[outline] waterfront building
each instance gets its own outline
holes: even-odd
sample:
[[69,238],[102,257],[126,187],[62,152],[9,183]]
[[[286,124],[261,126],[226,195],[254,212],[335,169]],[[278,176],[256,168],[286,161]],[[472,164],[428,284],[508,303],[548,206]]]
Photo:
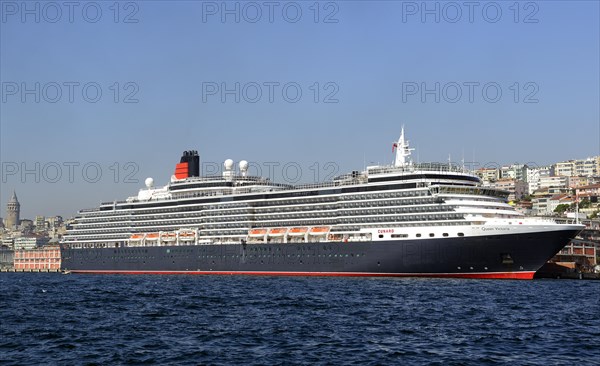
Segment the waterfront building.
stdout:
[[546,214],[549,215],[555,215],[556,213],[554,212],[557,207],[562,204],[566,204],[570,205],[575,202],[574,201],[571,196],[570,196],[566,194],[561,194],[550,197],[549,199],[548,199],[546,208],[547,212]]
[[573,160],[563,162],[559,162],[555,164],[555,174],[558,176],[565,176],[569,177],[575,175],[575,161]]
[[26,250],[31,250],[43,246],[47,244],[50,238],[38,236],[21,236],[23,237],[18,237],[14,239],[14,249],[17,250],[21,249]]
[[588,180],[587,185],[594,184],[600,184],[600,176],[596,176],[594,177],[588,177]]
[[44,216],[36,216],[35,219],[35,231],[39,233],[39,232],[43,232],[46,231],[47,227],[46,226],[46,220]]
[[590,184],[592,185],[588,185],[577,187],[576,190],[577,195],[581,198],[586,197],[596,197],[596,201],[597,201],[597,197],[600,197],[600,184]]
[[539,181],[535,182],[527,182],[528,190],[528,194],[531,195],[537,190],[539,189]]
[[512,170],[514,177],[513,179],[515,179],[519,181],[526,182],[527,178],[527,169],[528,169],[527,165],[523,164],[514,164],[510,166],[511,171]]
[[600,156],[595,157],[591,157],[586,159],[576,160],[575,163],[575,175],[586,176],[595,176],[600,175]]
[[569,188],[569,177],[565,176],[548,176],[546,177],[540,177],[539,184],[539,189],[547,189],[549,194],[553,194],[566,193]]
[[536,216],[544,216],[548,214],[548,210],[547,209],[549,197],[537,197],[532,199],[532,214]]
[[489,184],[490,188],[491,187],[509,192],[508,201],[520,200],[526,195],[528,191],[528,187],[526,183],[520,180],[514,179],[507,179],[505,178]]
[[498,179],[514,179],[522,181],[527,181],[527,171],[528,169],[527,165],[516,163],[508,166],[502,166],[499,170],[498,175]]
[[1,247],[6,248],[13,249],[14,247],[14,238],[11,236],[4,236],[1,241]]
[[7,204],[6,213],[6,217],[5,226],[9,229],[15,229],[19,226],[20,222],[20,204],[16,195],[16,192],[13,191],[13,195],[12,196]]
[[574,177],[569,177],[569,188],[574,189],[581,186],[585,186],[589,184],[591,184],[590,181],[590,177],[582,176],[572,176]]
[[27,235],[33,233],[34,223],[32,220],[26,219],[22,219],[21,221],[20,219],[20,224],[18,228],[23,234]]
[[526,175],[526,181],[528,185],[528,194],[532,194],[540,188],[539,182],[541,178],[550,176],[554,175],[552,167],[527,167],[525,175]]
[[595,157],[591,157],[584,159],[572,160],[561,162],[555,164],[555,171],[556,175],[569,177],[574,176],[588,176],[588,177],[600,175],[600,155]]
[[10,249],[6,248],[0,248],[0,270],[12,269],[14,265],[14,251]]
[[514,204],[515,210],[516,210],[527,216],[529,216],[533,215],[533,205],[531,201],[520,201]]
[[49,245],[31,250],[16,249],[14,253],[14,268],[17,270],[54,270],[56,271],[60,269],[61,261],[60,249],[58,245]]
[[587,241],[574,239],[552,258],[552,262],[557,262],[561,263],[570,262],[574,263],[585,268],[590,268],[597,265],[597,255],[598,247],[596,243]]
[[52,216],[54,217],[50,217],[46,218],[47,225],[49,230],[57,229],[63,224],[63,220],[62,216]]
[[533,198],[531,202],[532,204],[532,209],[531,214],[538,216],[555,216],[556,214],[554,211],[558,205],[563,204],[571,204],[575,201],[569,196],[564,194],[558,194],[558,195]]
[[491,168],[481,168],[476,171],[476,175],[480,177],[484,182],[494,182],[500,179],[500,173],[499,169]]
[[515,171],[512,168],[512,166],[503,166],[500,168],[499,175],[499,179],[514,179],[516,174],[515,175]]

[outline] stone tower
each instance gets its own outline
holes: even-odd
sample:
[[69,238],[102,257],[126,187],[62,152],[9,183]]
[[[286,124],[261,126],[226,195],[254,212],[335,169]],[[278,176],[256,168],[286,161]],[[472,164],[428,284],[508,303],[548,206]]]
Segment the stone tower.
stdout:
[[13,194],[7,205],[5,224],[6,228],[13,229],[17,228],[20,222],[20,203],[19,203],[15,192],[13,190]]

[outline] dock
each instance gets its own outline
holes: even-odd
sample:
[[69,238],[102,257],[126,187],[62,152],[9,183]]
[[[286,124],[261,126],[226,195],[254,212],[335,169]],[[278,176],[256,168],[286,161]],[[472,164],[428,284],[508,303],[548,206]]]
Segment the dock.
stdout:
[[1,270],[0,268],[0,273],[11,273],[9,272],[16,273],[58,273],[63,272],[59,269],[24,269],[6,268],[2,268]]

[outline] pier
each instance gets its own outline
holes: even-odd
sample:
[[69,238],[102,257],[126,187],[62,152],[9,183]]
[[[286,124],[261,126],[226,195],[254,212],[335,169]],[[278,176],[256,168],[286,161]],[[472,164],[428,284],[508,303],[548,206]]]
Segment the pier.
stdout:
[[1,270],[0,268],[0,273],[10,273],[8,272],[17,273],[58,273],[63,272],[59,269],[24,269],[6,268],[2,268]]

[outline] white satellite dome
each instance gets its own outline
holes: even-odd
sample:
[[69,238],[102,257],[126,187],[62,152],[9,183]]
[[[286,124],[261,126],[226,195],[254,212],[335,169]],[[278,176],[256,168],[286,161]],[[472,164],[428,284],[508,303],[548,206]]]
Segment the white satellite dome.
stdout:
[[152,188],[154,183],[154,182],[153,178],[149,177],[145,179],[145,184],[147,188]]
[[227,159],[226,161],[225,159],[224,166],[226,170],[231,170],[233,167],[234,163],[232,159]]
[[239,162],[239,167],[241,171],[246,171],[248,169],[249,163],[245,160],[243,160]]

